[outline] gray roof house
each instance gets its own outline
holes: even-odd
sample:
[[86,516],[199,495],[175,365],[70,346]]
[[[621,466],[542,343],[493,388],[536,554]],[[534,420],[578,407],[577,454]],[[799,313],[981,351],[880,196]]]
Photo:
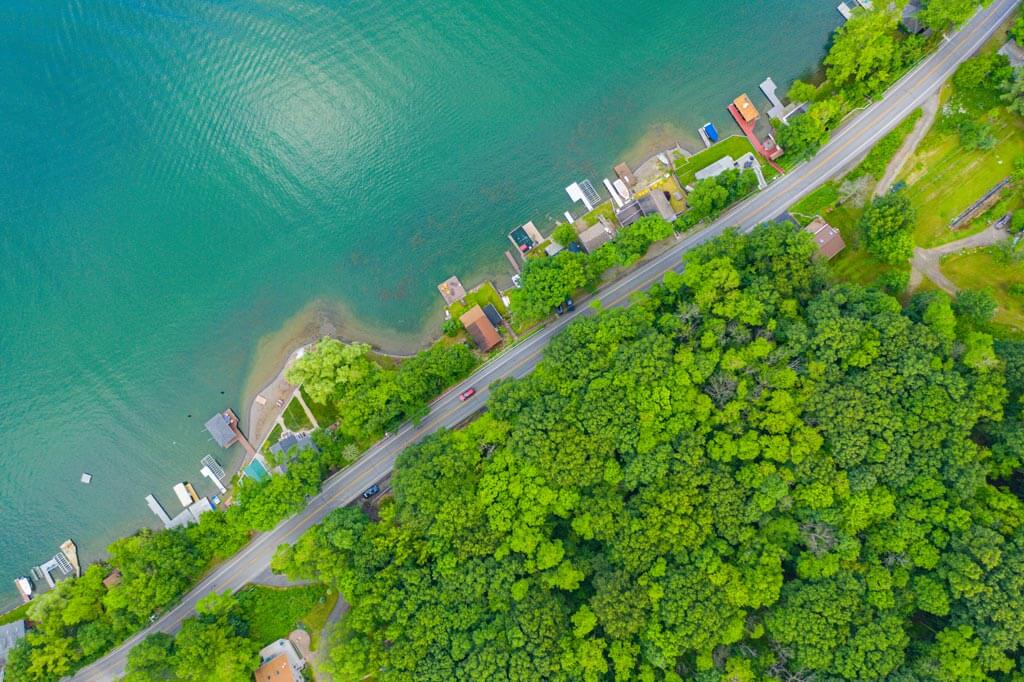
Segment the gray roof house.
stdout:
[[293,433],[289,433],[268,449],[272,454],[279,455],[283,455],[296,446],[301,452],[308,449],[319,450],[308,433],[299,435]]
[[677,216],[664,192],[659,190],[653,190],[638,199],[641,210],[645,216],[651,215],[657,213],[666,221],[671,222],[675,220]]
[[[8,653],[26,633],[25,620],[19,620],[8,624],[0,626],[0,667],[6,664]],[[0,679],[2,679],[2,670],[0,670]]]
[[931,31],[925,27],[920,21],[918,17],[922,5],[921,0],[909,0],[902,10],[901,23],[904,29],[911,34],[927,34]]
[[578,234],[577,239],[583,249],[588,253],[593,253],[601,246],[611,241],[614,235],[614,231],[609,224],[599,220],[599,222]]

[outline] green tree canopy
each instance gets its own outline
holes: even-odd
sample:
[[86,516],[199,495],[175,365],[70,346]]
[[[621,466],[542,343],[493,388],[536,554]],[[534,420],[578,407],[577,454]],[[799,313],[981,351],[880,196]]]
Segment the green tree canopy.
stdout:
[[874,199],[859,219],[858,226],[869,252],[883,262],[896,265],[903,263],[911,257],[913,252],[913,243],[912,234],[916,218],[916,214],[907,197],[902,193],[891,193]]
[[[996,363],[976,362],[987,340],[958,322],[947,298],[922,297],[906,311],[881,289],[828,285],[808,234],[777,224],[744,236],[729,233],[691,252],[682,274],[670,273],[632,306],[578,319],[553,341],[531,375],[493,386],[486,413],[461,431],[442,431],[402,454],[393,478],[394,497],[372,522],[357,509],[341,509],[276,555],[273,566],[295,578],[322,579],[339,588],[353,607],[330,649],[331,671],[339,677],[408,680],[544,679],[561,680],[983,679],[1009,675],[1024,640],[1016,606],[1024,596],[1024,509],[1018,497],[986,480],[998,465],[978,434],[1012,452],[1012,436],[999,430],[1008,389],[1013,401],[1024,382],[1024,352],[995,345]],[[998,470],[1013,470],[1012,456],[999,454]]]

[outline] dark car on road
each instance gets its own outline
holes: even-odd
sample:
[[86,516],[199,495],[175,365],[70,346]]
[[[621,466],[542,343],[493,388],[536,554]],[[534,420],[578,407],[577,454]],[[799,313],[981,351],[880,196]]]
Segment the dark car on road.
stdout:
[[375,495],[380,492],[380,486],[375,484],[366,490],[361,494],[364,499],[369,499]]
[[461,393],[459,396],[460,401],[465,401],[471,397],[476,394],[475,388],[469,388]]
[[566,305],[567,310],[571,312],[575,310],[575,306],[574,302],[572,298],[567,298],[565,302],[565,307]]
[[560,303],[556,306],[555,310],[556,314],[560,316],[564,314],[565,310],[564,305]]

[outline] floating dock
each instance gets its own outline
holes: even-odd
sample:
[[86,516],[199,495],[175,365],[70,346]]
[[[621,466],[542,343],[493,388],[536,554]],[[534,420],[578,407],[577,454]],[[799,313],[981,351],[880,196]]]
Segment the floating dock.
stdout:
[[222,481],[226,478],[226,472],[212,455],[206,455],[201,460],[201,465],[204,467],[209,469],[212,474]]
[[211,455],[206,455],[201,460],[202,466],[200,470],[201,475],[210,479],[222,495],[227,492],[222,480],[226,477],[226,473],[216,460]]
[[147,504],[151,510],[161,521],[165,528],[171,527],[171,519],[164,509],[152,494],[148,494],[145,498]]
[[571,199],[575,202],[579,201],[583,203],[589,213],[594,207],[600,203],[600,197],[588,178],[580,182],[575,182],[565,188],[565,190]]
[[782,119],[785,107],[780,99],[777,95],[777,87],[772,78],[768,76],[759,86],[759,87],[771,104],[767,114],[770,119]]
[[711,122],[707,122],[697,130],[706,148],[715,143],[719,141],[719,136],[717,131]]

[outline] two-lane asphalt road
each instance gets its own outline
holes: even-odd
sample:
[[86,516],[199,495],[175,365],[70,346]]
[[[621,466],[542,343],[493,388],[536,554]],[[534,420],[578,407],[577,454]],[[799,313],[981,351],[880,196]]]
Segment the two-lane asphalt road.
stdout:
[[[358,462],[331,477],[304,511],[257,537],[239,553],[219,566],[156,622],[101,659],[75,674],[74,680],[107,682],[123,674],[128,651],[151,632],[175,633],[184,619],[194,613],[196,603],[208,593],[239,589],[265,571],[278,544],[293,542],[306,530],[324,518],[331,510],[357,500],[362,491],[389,474],[399,453],[432,432],[459,424],[483,406],[488,396],[488,385],[499,379],[524,376],[537,364],[548,342],[578,315],[590,314],[584,304],[574,313],[565,315],[496,358],[432,403],[429,415],[419,425],[405,424],[400,430],[371,447]],[[681,256],[688,250],[717,236],[731,225],[747,230],[772,217],[857,160],[877,141],[940,86],[964,59],[974,53],[1012,12],[1018,0],[997,0],[976,15],[962,30],[946,39],[939,49],[888,90],[885,97],[850,119],[815,157],[732,209],[707,229],[683,239],[599,291],[597,296],[606,308],[627,304],[631,294],[647,288],[667,271],[681,268]],[[478,394],[466,402],[459,401],[458,394],[472,385]]]

